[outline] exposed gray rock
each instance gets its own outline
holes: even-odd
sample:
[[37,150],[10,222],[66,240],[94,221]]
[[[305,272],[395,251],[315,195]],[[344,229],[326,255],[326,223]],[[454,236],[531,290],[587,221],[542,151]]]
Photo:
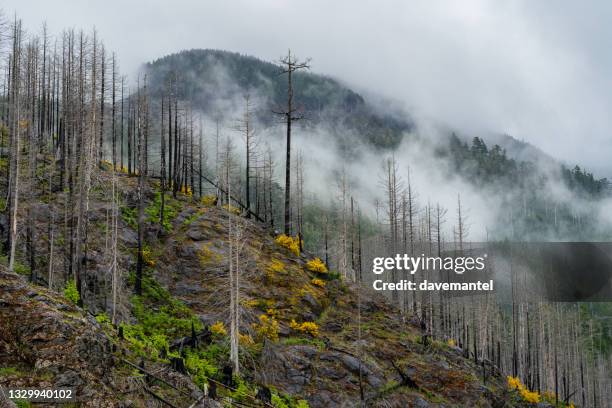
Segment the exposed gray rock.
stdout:
[[430,404],[426,401],[419,397],[417,397],[414,401],[414,405],[412,405],[416,408],[426,408],[430,407]]
[[201,241],[205,239],[206,238],[206,234],[204,234],[202,228],[193,227],[189,229],[188,229],[186,233],[186,236],[195,241]]
[[343,327],[343,326],[340,322],[332,321],[328,321],[323,325],[323,329],[327,331],[329,331],[335,333],[342,331]]
[[71,370],[67,370],[58,375],[55,379],[54,387],[76,387],[84,383],[79,375],[75,372]]
[[323,367],[317,370],[317,375],[323,378],[327,378],[333,380],[338,380],[346,377],[346,372],[333,367]]
[[384,380],[370,372],[367,376],[366,380],[369,385],[376,389],[380,388],[385,384]]
[[178,254],[180,257],[184,257],[193,258],[197,256],[199,249],[199,247],[194,243],[187,243],[187,242],[183,244],[178,246],[177,250]]
[[312,312],[317,315],[320,315],[323,309],[321,305],[310,293],[306,293],[302,300],[304,302],[307,304]]
[[138,239],[136,232],[130,229],[126,228],[121,228],[119,234],[119,239],[128,247],[136,247],[137,245],[137,237]]

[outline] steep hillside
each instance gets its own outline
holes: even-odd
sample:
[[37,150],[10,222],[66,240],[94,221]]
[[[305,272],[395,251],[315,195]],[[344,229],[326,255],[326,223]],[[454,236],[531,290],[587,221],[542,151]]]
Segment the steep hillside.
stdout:
[[[92,196],[90,218],[100,227],[92,229],[82,301],[93,316],[56,293],[24,281],[31,275],[23,264],[18,269],[25,277],[5,272],[0,273],[0,386],[75,386],[85,406],[152,406],[152,401],[166,400],[175,406],[187,406],[196,401],[207,386],[219,401],[228,398],[244,406],[317,407],[354,406],[361,398],[371,407],[520,406],[518,396],[506,390],[505,380],[489,364],[484,368],[465,358],[462,351],[450,343],[425,336],[416,322],[403,322],[398,312],[381,297],[347,282],[313,262],[311,256],[282,246],[270,230],[258,223],[236,216],[234,207],[218,208],[206,197],[200,202],[180,192],[175,199],[168,195],[163,227],[158,228],[159,202],[155,182],[147,186],[145,268],[142,297],[120,292],[116,326],[108,321],[113,309],[106,289],[104,241],[107,237],[102,216],[112,207],[105,193],[110,190],[109,172],[102,172]],[[133,286],[135,255],[134,185],[136,178],[121,175],[117,187],[124,198],[119,221],[119,267],[124,277],[119,286]],[[235,244],[239,249],[235,265],[240,272],[240,372],[237,376],[229,367],[229,299],[228,224],[231,213]],[[53,211],[60,211],[62,199],[44,204]],[[151,375],[145,375],[126,361],[143,365]],[[54,269],[61,272],[64,261],[56,254]],[[47,223],[46,211],[38,211],[38,222]],[[48,276],[37,276],[37,281],[48,281]],[[62,279],[56,276],[54,286]]]

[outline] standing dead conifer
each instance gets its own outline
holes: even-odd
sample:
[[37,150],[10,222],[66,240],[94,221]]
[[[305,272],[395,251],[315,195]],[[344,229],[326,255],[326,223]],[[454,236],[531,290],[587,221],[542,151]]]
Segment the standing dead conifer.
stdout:
[[282,74],[287,74],[288,81],[287,94],[287,100],[286,109],[273,112],[284,117],[286,125],[286,152],[285,175],[284,232],[287,236],[291,234],[291,214],[290,210],[291,206],[291,140],[292,122],[303,119],[303,115],[296,113],[300,110],[295,107],[293,99],[294,94],[293,85],[293,74],[297,71],[310,68],[309,61],[301,62],[295,57],[291,55],[291,51],[289,50],[287,56],[280,60],[280,64],[283,67]]

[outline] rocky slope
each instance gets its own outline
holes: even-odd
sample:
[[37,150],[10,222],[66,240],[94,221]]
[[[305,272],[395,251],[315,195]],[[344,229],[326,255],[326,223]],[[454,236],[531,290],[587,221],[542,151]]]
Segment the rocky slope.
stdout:
[[[13,388],[31,387],[42,388],[73,387],[78,397],[76,404],[89,407],[159,406],[160,402],[156,395],[186,404],[202,395],[188,377],[146,358],[138,358],[130,352],[127,342],[104,328],[94,316],[70,303],[66,298],[41,286],[28,284],[21,275],[10,273],[1,266],[0,271],[0,387]],[[130,362],[156,373],[156,377],[165,380],[168,384],[148,378]],[[21,406],[29,406],[23,402]],[[176,389],[169,384],[176,385]]]
[[[358,406],[361,399],[370,407],[490,407],[517,406],[516,398],[506,390],[505,379],[463,357],[462,351],[443,341],[425,338],[416,322],[404,322],[397,311],[380,296],[342,280],[335,273],[310,270],[311,254],[298,254],[276,242],[274,232],[259,223],[239,217],[233,218],[240,283],[241,372],[232,379],[228,378],[229,330],[228,210],[180,193],[176,198],[167,197],[165,227],[157,227],[159,196],[154,196],[155,182],[147,190],[146,267],[143,296],[133,296],[128,288],[120,293],[118,325],[111,325],[105,312],[109,310],[107,273],[104,220],[111,205],[105,194],[109,176],[104,173],[92,196],[90,221],[98,225],[89,236],[88,268],[83,298],[89,312],[75,306],[56,292],[26,282],[26,277],[0,270],[0,386],[75,386],[83,406],[189,406],[202,397],[202,388],[211,385],[218,401],[231,399],[242,406],[313,407]],[[121,176],[118,184],[124,198],[119,223],[119,260],[125,286],[132,285],[135,260],[134,178]],[[37,222],[44,226],[50,213],[61,214],[62,202],[37,204]],[[61,272],[63,260],[56,254],[54,268]],[[129,363],[143,364],[150,377]]]

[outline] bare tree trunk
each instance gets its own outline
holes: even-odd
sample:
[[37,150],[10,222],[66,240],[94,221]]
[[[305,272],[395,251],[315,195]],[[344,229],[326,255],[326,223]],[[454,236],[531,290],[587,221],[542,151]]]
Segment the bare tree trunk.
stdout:
[[299,62],[296,58],[292,57],[289,49],[288,55],[279,62],[283,65],[283,73],[287,73],[288,78],[287,99],[287,110],[274,112],[285,117],[286,123],[286,152],[285,175],[285,193],[284,226],[284,234],[291,235],[291,215],[290,211],[291,205],[291,152],[291,140],[292,122],[302,119],[304,117],[294,115],[297,111],[293,102],[293,89],[292,76],[294,72],[303,69],[309,69],[308,61],[304,62]]

